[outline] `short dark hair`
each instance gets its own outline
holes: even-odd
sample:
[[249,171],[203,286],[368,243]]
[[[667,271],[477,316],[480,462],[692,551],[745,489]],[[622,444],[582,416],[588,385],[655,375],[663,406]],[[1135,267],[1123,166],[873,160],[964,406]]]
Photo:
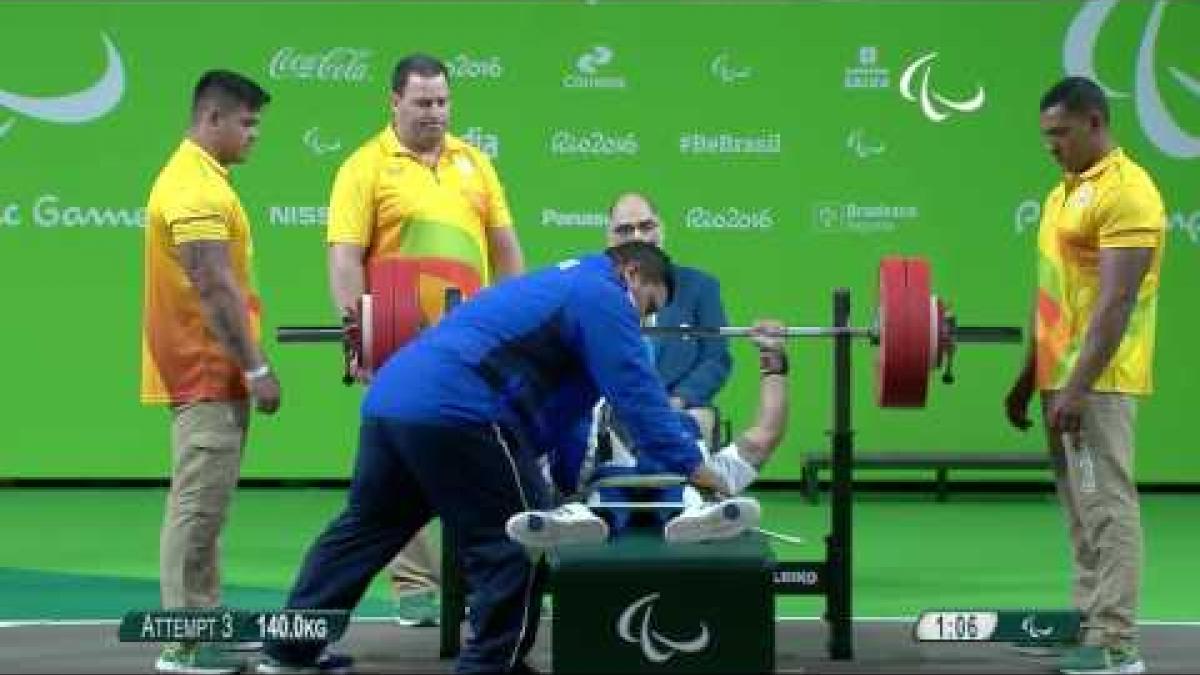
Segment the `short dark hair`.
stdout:
[[1109,106],[1105,92],[1097,83],[1085,77],[1071,76],[1063,79],[1051,87],[1042,97],[1040,103],[1040,111],[1044,112],[1053,106],[1062,105],[1067,112],[1074,114],[1085,114],[1093,111],[1098,112],[1105,125],[1109,122]]
[[409,78],[413,74],[428,78],[440,75],[448,77],[448,70],[442,61],[431,55],[420,53],[414,53],[400,59],[393,70],[392,83],[392,91],[398,95],[402,95]]
[[656,245],[641,241],[629,241],[606,249],[605,253],[618,265],[629,263],[634,263],[638,265],[641,277],[646,283],[662,283],[666,286],[668,304],[674,298],[676,285],[674,267],[669,256]]
[[216,69],[205,72],[200,78],[194,88],[192,104],[193,116],[198,112],[202,102],[213,102],[221,109],[228,109],[238,105],[243,105],[255,112],[271,101],[271,96],[264,89],[251,79],[232,71]]

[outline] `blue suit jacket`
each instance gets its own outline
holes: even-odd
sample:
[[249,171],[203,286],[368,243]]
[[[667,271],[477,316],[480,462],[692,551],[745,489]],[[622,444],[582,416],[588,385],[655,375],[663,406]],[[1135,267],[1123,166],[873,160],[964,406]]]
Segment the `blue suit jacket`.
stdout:
[[[655,366],[670,395],[682,398],[688,407],[712,405],[713,399],[729,378],[732,362],[726,338],[694,339],[663,337],[654,339]],[[662,309],[657,316],[657,325],[664,326],[694,325],[705,326],[721,326],[728,324],[721,298],[719,282],[713,277],[695,268],[675,265],[676,289],[672,302]]]

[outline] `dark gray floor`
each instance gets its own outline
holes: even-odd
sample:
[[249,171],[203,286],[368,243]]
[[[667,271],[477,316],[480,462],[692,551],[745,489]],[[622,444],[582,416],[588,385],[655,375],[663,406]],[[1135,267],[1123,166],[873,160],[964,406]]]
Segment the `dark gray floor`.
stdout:
[[[825,653],[826,633],[823,623],[816,621],[777,622],[777,671],[795,673],[1054,673],[1053,659],[1024,657],[1005,644],[917,644],[911,638],[911,626],[903,622],[855,622],[856,658],[851,661],[830,661]],[[0,673],[129,673],[152,672],[158,645],[117,642],[115,625],[55,626],[0,627]],[[452,672],[452,662],[437,659],[437,629],[399,628],[387,623],[355,623],[339,647],[357,658],[356,672],[371,673],[426,672]],[[1151,626],[1143,627],[1142,649],[1151,673],[1200,673],[1200,626]],[[540,671],[550,671],[549,645],[553,634],[545,621],[530,663]]]

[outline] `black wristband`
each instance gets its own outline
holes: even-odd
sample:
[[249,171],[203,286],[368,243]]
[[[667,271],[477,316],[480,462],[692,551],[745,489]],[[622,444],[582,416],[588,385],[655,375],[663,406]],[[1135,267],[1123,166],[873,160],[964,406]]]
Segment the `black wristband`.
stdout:
[[789,366],[787,356],[783,351],[767,350],[761,350],[759,354],[760,362],[760,373],[762,376],[773,375],[787,376],[789,370]]

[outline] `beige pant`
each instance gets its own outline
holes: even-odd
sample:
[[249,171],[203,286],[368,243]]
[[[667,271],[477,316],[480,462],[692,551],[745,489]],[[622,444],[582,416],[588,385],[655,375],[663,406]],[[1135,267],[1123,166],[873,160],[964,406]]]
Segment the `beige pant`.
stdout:
[[162,603],[165,608],[190,607],[214,607],[220,604],[220,536],[238,480],[249,416],[248,401],[225,401],[221,402],[197,402],[172,406],[172,475],[160,540],[160,566]]
[[[1143,551],[1139,501],[1134,474],[1134,423],[1137,402],[1133,396],[1114,393],[1091,393],[1085,401],[1080,442],[1052,433],[1048,434],[1058,496],[1066,515],[1072,547],[1073,567],[1073,601],[1084,616],[1084,644],[1116,645],[1135,641]],[[1053,399],[1053,391],[1043,394],[1043,412],[1047,410]]]
[[438,525],[436,519],[422,528],[404,549],[394,557],[389,566],[394,594],[398,596],[437,589],[440,585],[441,571],[441,562],[440,551],[434,544],[433,535]]

